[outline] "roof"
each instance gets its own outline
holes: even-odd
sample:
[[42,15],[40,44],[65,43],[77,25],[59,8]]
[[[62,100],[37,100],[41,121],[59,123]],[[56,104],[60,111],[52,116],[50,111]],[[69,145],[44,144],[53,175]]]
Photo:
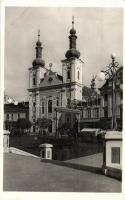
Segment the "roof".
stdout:
[[107,131],[105,135],[105,139],[122,139],[122,132],[120,131]]
[[57,77],[61,80],[63,80],[63,77],[61,75],[57,74]]
[[84,128],[80,131],[83,132],[97,132],[101,130],[99,127],[98,129],[92,128]]
[[45,143],[43,144],[42,144],[38,147],[48,148],[52,148],[54,146],[51,144]]
[[4,130],[4,135],[9,135],[10,133],[10,131],[6,130]]
[[[44,80],[45,82],[47,77],[48,78],[49,77],[49,78],[48,80],[47,78],[47,83],[49,79],[50,82],[52,81],[54,76],[56,76],[54,77],[62,82],[63,81],[63,77],[56,72],[52,71],[53,70],[48,70],[44,75],[43,79],[42,77],[40,81],[43,85]],[[42,86],[42,85],[41,84],[41,86]]]
[[6,110],[10,109],[8,110],[17,109],[15,110],[20,109],[25,109],[25,110],[29,109],[29,102],[20,102],[16,105],[13,103],[8,104],[4,104],[4,109]]
[[80,110],[76,109],[69,108],[65,107],[55,107],[55,111],[60,112],[73,113],[80,114]]

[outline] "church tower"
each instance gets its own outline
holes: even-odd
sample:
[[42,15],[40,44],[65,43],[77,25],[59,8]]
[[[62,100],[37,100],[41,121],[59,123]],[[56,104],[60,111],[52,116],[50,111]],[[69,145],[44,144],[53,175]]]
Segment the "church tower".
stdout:
[[76,35],[76,31],[74,27],[74,18],[73,16],[72,23],[72,27],[69,33],[70,33],[69,38],[69,49],[66,53],[65,55],[66,59],[62,60],[63,83],[65,86],[66,87],[62,89],[66,92],[63,92],[63,97],[62,102],[63,100],[63,106],[68,105],[70,105],[70,102],[73,100],[82,100],[82,82],[83,70],[83,66],[84,62],[80,59],[80,52],[77,50],[76,45],[77,36]]
[[43,78],[46,71],[45,67],[45,63],[43,59],[42,58],[42,48],[43,50],[42,44],[40,40],[40,29],[38,32],[38,41],[37,39],[35,50],[36,48],[36,57],[33,61],[32,63],[32,67],[30,68],[29,69],[29,101],[29,106],[30,104],[29,111],[29,117],[30,121],[34,124],[32,128],[34,129],[31,131],[35,132],[35,123],[37,119],[39,116],[39,103],[40,99],[39,94],[39,88],[41,79]]
[[33,61],[32,64],[32,68],[29,68],[30,72],[29,77],[29,88],[33,88],[38,87],[40,83],[40,79],[44,77],[44,75],[45,71],[46,71],[44,67],[45,65],[45,63],[43,59],[42,58],[42,48],[43,50],[42,44],[40,40],[40,29],[38,32],[38,41],[36,43],[36,48],[35,46],[36,52],[36,57]]

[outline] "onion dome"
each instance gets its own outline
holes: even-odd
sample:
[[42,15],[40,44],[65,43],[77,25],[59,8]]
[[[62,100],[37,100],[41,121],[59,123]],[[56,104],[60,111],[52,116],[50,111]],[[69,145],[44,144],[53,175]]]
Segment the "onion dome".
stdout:
[[40,40],[40,29],[38,32],[38,41],[36,43],[36,59],[34,59],[32,63],[33,67],[40,67],[38,66],[44,67],[45,66],[45,62],[46,61],[42,60],[42,48],[43,50],[42,44]]
[[45,61],[40,58],[35,58],[37,59],[34,59],[32,63],[33,67],[39,66],[44,67],[45,65]]
[[66,52],[65,56],[67,57],[65,58],[71,58],[72,57],[79,58],[80,56],[80,52],[77,50],[73,48],[71,49],[70,49]]
[[36,43],[37,46],[41,46],[42,44],[39,39]]
[[70,34],[76,34],[76,31],[73,27],[70,31]]
[[76,48],[76,41],[77,37],[76,34],[76,30],[74,28],[74,18],[73,16],[72,23],[72,28],[70,29],[69,42],[69,49],[66,53],[66,55],[65,53],[66,58],[73,58],[71,57],[75,58],[79,58],[80,57],[80,53]]

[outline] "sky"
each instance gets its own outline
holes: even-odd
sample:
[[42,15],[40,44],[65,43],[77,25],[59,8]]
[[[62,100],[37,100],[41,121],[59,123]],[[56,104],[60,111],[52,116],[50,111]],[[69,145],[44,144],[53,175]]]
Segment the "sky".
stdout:
[[[69,47],[69,41],[68,37],[73,15],[75,19],[75,26],[77,37],[77,48],[81,54],[80,58],[84,61],[83,72],[83,84],[89,87],[93,75],[97,75],[102,69],[106,69],[106,67],[111,61],[110,54],[114,52],[116,53],[116,60],[119,62],[120,66],[123,65],[123,8],[103,8],[72,7],[74,8],[66,7],[6,7],[5,12],[5,57],[4,80],[5,94],[6,94],[18,101],[28,100],[29,74],[28,68],[32,66],[32,62],[35,57],[35,47],[37,39],[37,33],[39,28],[42,36],[40,36],[43,48],[43,58],[45,61],[47,69],[50,63],[54,63],[52,69],[60,74],[62,73],[62,69],[61,60],[65,59],[65,54]],[[96,80],[97,88],[103,83],[100,83]]]

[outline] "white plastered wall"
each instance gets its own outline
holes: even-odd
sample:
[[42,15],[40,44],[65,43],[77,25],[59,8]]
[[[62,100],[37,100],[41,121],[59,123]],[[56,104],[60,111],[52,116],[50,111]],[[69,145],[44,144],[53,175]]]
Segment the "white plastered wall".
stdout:
[[[110,141],[106,141],[106,166],[109,167],[115,168],[118,169],[122,169],[122,141],[113,140],[115,141],[111,140],[108,140]],[[116,163],[112,163],[111,160],[111,148],[114,147],[120,147],[120,164]]]

